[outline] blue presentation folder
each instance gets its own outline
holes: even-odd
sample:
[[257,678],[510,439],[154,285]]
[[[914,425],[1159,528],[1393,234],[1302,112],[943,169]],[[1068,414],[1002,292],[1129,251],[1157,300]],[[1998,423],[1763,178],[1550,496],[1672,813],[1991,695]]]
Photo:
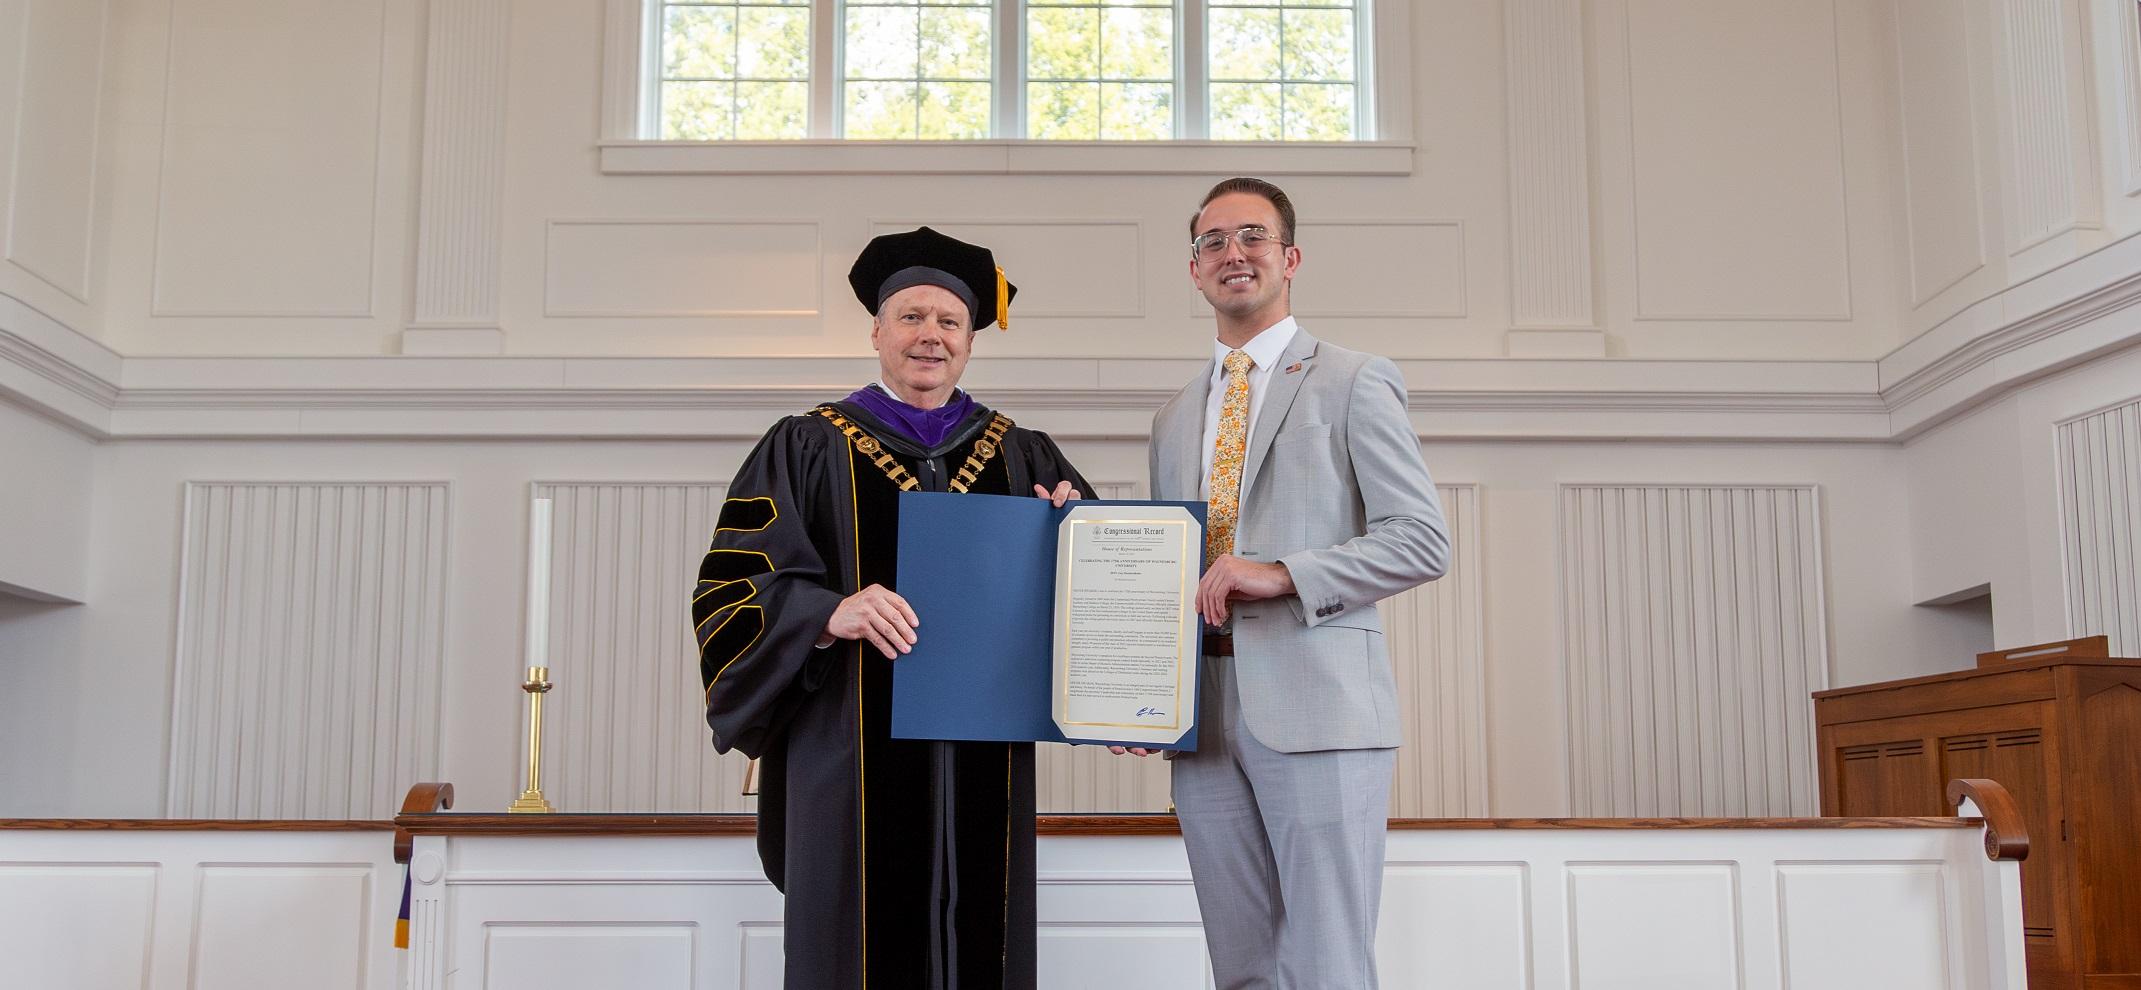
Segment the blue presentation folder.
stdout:
[[[893,662],[892,737],[946,740],[1071,742],[1056,728],[1051,709],[1058,526],[1073,505],[1182,506],[1204,523],[1206,503],[1092,500],[1070,503],[1060,510],[1042,498],[943,493],[906,492],[899,495],[897,590],[920,619],[914,650]],[[1076,739],[1081,744],[1143,745],[1152,748],[1195,750],[1195,727],[1176,744],[1163,747],[1095,739]]]

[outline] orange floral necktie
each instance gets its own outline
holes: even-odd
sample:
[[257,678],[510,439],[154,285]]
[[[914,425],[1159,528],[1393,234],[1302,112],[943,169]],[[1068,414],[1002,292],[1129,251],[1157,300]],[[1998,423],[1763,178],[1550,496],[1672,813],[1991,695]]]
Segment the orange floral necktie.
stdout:
[[1249,373],[1254,361],[1243,350],[1229,351],[1223,361],[1226,386],[1219,419],[1209,483],[1206,565],[1210,566],[1220,556],[1232,552],[1238,515],[1238,502],[1250,400]]

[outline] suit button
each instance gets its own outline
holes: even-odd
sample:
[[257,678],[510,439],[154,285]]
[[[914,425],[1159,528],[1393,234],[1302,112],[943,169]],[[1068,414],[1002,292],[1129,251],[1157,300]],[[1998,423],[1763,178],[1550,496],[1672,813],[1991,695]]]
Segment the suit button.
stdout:
[[1333,614],[1344,611],[1345,606],[1342,603],[1331,607],[1331,611]]

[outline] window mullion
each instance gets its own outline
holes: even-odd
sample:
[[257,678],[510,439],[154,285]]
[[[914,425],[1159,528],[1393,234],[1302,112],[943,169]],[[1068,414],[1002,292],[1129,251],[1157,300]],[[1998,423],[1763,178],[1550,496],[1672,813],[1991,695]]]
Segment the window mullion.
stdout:
[[1209,135],[1206,0],[1179,0],[1177,18],[1176,72],[1177,92],[1176,136],[1181,139],[1202,140]]
[[1354,133],[1356,140],[1376,140],[1380,135],[1376,94],[1381,88],[1373,83],[1378,62],[1376,49],[1377,39],[1374,29],[1375,19],[1372,0],[1356,0],[1355,15],[1353,92],[1356,118]]
[[839,0],[813,0],[811,11],[810,97],[811,101],[809,136],[816,139],[840,138],[843,130],[840,118],[842,76],[844,72],[841,55],[841,37],[844,25],[844,9]]
[[927,78],[922,65],[923,57],[922,21],[924,9],[918,4],[915,8],[916,28],[915,58],[914,103],[915,109],[912,139],[921,139],[921,119],[924,94],[922,79]]
[[995,0],[992,99],[992,137],[999,139],[1019,139],[1027,136],[1024,117],[1026,80],[1025,0]]
[[659,140],[664,137],[661,121],[663,50],[663,38],[665,9],[660,0],[642,0],[640,21],[642,50],[650,54],[641,59],[640,98],[637,103],[637,126],[639,137]]

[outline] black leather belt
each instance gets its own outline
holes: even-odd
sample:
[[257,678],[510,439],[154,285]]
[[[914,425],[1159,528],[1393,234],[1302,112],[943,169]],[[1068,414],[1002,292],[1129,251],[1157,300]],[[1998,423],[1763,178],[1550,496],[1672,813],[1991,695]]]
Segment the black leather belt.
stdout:
[[1202,651],[1205,655],[1212,656],[1233,657],[1235,654],[1233,636],[1228,633],[1218,633],[1206,632],[1202,638]]

